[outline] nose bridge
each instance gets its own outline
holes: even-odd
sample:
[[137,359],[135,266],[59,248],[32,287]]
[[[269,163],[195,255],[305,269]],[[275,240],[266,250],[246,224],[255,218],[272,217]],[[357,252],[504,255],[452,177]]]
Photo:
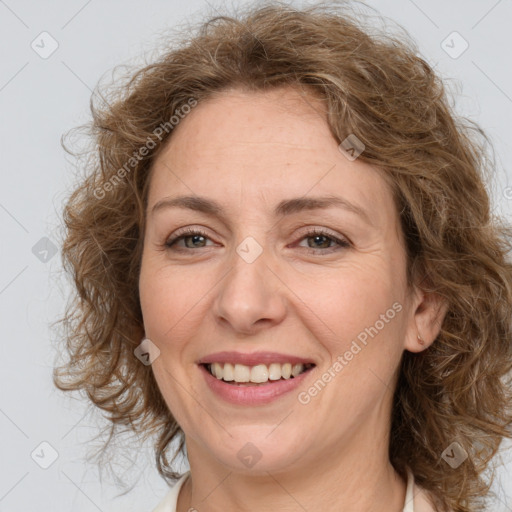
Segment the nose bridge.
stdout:
[[246,332],[254,330],[256,324],[277,324],[283,319],[285,312],[285,306],[284,299],[279,292],[279,283],[275,275],[270,269],[272,265],[272,252],[252,236],[246,236],[236,247],[230,260],[230,270],[224,277],[219,285],[219,292],[216,297],[214,305],[214,314],[229,323],[233,329]]

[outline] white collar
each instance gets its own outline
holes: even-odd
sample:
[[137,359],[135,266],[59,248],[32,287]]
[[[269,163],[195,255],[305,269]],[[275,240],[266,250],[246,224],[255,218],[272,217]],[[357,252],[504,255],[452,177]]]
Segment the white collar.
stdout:
[[[163,500],[152,512],[174,512],[176,511],[178,495],[183,484],[190,474],[190,470],[182,476],[170,490]],[[411,470],[407,467],[407,482],[406,493],[403,512],[414,512],[414,476]]]
[[404,505],[403,512],[414,512],[414,476],[411,470],[407,467],[407,484],[405,500]]

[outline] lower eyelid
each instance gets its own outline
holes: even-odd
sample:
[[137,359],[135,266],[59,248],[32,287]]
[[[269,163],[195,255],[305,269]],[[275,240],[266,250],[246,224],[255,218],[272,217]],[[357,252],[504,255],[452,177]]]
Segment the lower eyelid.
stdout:
[[[347,241],[341,240],[336,239],[332,237],[329,237],[335,245],[325,248],[315,248],[313,247],[299,246],[308,251],[311,251],[319,253],[324,252],[322,253],[327,253],[343,249],[347,249],[351,247],[351,245]],[[310,237],[310,235],[301,239],[301,241],[306,239]]]

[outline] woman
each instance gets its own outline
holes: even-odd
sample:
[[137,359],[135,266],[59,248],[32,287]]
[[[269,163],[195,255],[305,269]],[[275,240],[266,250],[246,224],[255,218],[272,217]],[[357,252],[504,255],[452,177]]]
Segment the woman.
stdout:
[[[62,253],[76,283],[77,297],[67,313],[69,365],[55,370],[55,385],[64,390],[85,389],[93,403],[111,415],[112,431],[124,424],[145,435],[157,433],[156,452],[158,470],[169,482],[178,481],[154,512],[277,510],[369,511],[482,511],[488,488],[482,475],[503,438],[511,436],[511,388],[505,379],[512,366],[512,267],[508,257],[511,229],[492,217],[484,180],[487,162],[475,127],[456,118],[449,108],[442,83],[408,40],[371,32],[333,2],[300,10],[277,3],[249,10],[238,18],[219,17],[206,23],[196,35],[135,74],[109,106],[93,109],[97,159],[65,207],[67,234]],[[188,459],[190,471],[181,476],[172,470],[167,448],[174,439]]]

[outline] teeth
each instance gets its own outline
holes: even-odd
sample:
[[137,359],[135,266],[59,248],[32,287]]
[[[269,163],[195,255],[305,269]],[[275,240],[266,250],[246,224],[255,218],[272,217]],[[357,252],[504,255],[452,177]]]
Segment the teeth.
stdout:
[[232,364],[228,363],[226,363],[225,365],[224,363],[223,373],[222,377],[224,381],[233,381],[234,379],[234,368]]
[[235,363],[234,370],[234,381],[237,382],[241,383],[248,382],[250,381],[251,373],[250,367],[244,365],[236,364]]
[[250,371],[250,381],[256,383],[261,383],[269,381],[269,370],[266,365],[261,364],[256,366],[252,367]]
[[269,380],[278,380],[280,379],[282,375],[281,370],[281,365],[276,363],[273,363],[269,365]]
[[214,363],[212,366],[212,372],[213,376],[217,377],[218,379],[222,379],[223,377],[223,370],[222,366],[218,363]]
[[296,377],[302,373],[312,365],[297,364],[285,363],[286,364],[273,363],[269,365],[260,364],[252,367],[240,364],[220,363],[214,363],[207,366],[211,374],[220,380],[223,380],[227,382],[246,383],[250,382],[255,383],[262,383],[279,380],[282,378],[287,380],[292,377]]
[[304,369],[304,365],[302,364],[294,364],[292,370],[292,376],[295,377],[299,375],[303,370]]
[[292,367],[291,363],[287,363],[281,366],[281,374],[282,378],[287,379],[289,379],[292,373]]

